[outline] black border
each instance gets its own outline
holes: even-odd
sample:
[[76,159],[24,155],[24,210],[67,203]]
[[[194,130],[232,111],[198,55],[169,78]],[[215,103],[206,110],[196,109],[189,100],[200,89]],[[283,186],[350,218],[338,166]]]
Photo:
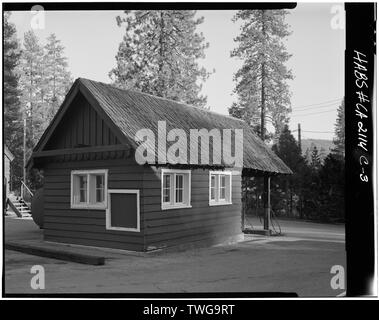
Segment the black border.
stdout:
[[[346,239],[347,261],[347,296],[360,296],[369,294],[369,288],[372,282],[372,277],[374,270],[374,217],[372,171],[373,161],[373,126],[372,101],[369,106],[370,110],[369,120],[365,122],[369,131],[369,150],[366,155],[370,160],[370,165],[365,168],[370,177],[370,183],[364,185],[358,180],[361,168],[357,154],[356,140],[357,136],[356,118],[354,112],[354,106],[356,99],[355,92],[353,88],[355,79],[352,68],[352,50],[356,48],[369,54],[369,91],[371,98],[373,91],[374,60],[375,46],[374,41],[376,4],[372,3],[345,3],[346,17],[345,84],[346,114],[346,173]],[[296,3],[190,3],[93,3],[43,3],[3,3],[3,11],[13,11],[30,10],[33,5],[38,4],[43,6],[45,10],[122,10],[131,8],[136,9],[192,9],[203,10],[207,9],[218,10],[247,9],[291,9],[296,7]],[[281,297],[295,297],[295,293],[266,292],[256,293],[251,292],[241,293],[161,294],[42,294],[35,295],[21,294],[5,294],[5,260],[3,260],[3,276],[2,293],[4,297],[15,298],[25,298],[29,297],[40,298],[104,298],[174,298],[253,298],[264,297],[268,298]],[[148,304],[148,299],[144,302],[134,301],[135,306]],[[225,303],[240,303],[246,301],[236,301],[226,300]],[[5,242],[3,222],[3,244]],[[2,169],[4,173],[4,163]],[[3,246],[3,256],[5,251]]]
[[33,5],[41,5],[46,10],[58,10],[62,11],[67,10],[84,10],[88,11],[93,10],[123,10],[131,8],[134,9],[150,9],[154,10],[171,9],[179,9],[183,10],[187,9],[206,10],[210,9],[215,10],[251,9],[292,9],[296,7],[297,3],[295,2],[257,2],[253,3],[239,2],[227,2],[223,3],[203,2],[198,3],[194,2],[112,2],[97,2],[93,3],[87,2],[77,2],[73,3],[65,2],[58,2],[22,3],[15,3],[3,2],[3,10],[10,11],[29,11]]
[[[374,121],[373,114],[374,103],[373,99],[374,81],[374,62],[376,51],[375,34],[376,30],[376,3],[345,3],[346,15],[346,39],[345,62],[345,125],[346,153],[345,157],[346,165],[346,190],[345,194],[346,208],[346,238],[347,260],[347,296],[358,296],[369,295],[373,280],[375,264],[374,221],[373,174],[373,141],[374,137],[373,126]],[[370,102],[362,103],[367,109],[367,118],[361,119],[356,116],[356,104],[360,102],[356,92],[360,90],[356,85],[356,78],[354,74],[354,49],[366,55],[367,83],[368,87],[360,89],[369,97]],[[358,124],[359,120],[367,130],[367,151],[362,150],[358,145]],[[365,156],[370,162],[366,165],[360,165],[360,156]],[[361,182],[360,173],[368,174],[368,182]]]

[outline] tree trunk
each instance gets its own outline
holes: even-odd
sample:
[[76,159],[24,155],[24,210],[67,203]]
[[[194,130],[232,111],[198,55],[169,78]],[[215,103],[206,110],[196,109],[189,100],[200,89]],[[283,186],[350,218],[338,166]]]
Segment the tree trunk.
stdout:
[[[265,75],[265,65],[264,58],[265,60],[264,54],[262,54],[261,75],[261,138],[264,142],[265,138]],[[264,38],[265,36],[265,20],[264,22],[265,16],[265,12],[263,9],[262,14],[262,34]]]
[[265,89],[264,85],[265,69],[265,65],[263,62],[261,66],[262,72],[262,76],[261,95],[261,138],[264,142],[265,138]]
[[159,53],[158,78],[158,90],[161,97],[164,97],[164,80],[162,75],[164,62],[164,26],[165,28],[164,21],[164,15],[163,11],[160,11],[160,27],[159,48]]

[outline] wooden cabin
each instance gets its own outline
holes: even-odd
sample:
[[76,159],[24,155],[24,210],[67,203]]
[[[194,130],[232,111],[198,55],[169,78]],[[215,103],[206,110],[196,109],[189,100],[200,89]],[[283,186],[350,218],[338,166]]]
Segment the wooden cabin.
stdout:
[[[27,166],[44,170],[44,239],[49,241],[141,251],[177,246],[207,245],[235,241],[241,237],[241,172],[252,174],[289,174],[290,170],[256,135],[243,121],[195,107],[131,90],[122,90],[106,84],[79,78],[73,85],[56,115],[36,146]],[[212,163],[202,164],[160,162],[156,153],[155,162],[142,165],[136,162],[135,151],[140,144],[136,142],[135,135],[140,129],[147,128],[158,134],[158,121],[165,121],[168,129],[179,128],[187,132],[191,129],[243,129],[243,166],[238,168]],[[191,153],[189,142],[186,152]]]

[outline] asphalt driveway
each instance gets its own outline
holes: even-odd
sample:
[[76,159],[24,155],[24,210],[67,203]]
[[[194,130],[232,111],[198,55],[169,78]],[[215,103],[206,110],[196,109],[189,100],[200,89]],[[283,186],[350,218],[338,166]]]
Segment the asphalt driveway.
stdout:
[[[329,225],[292,221],[287,221],[282,224],[282,229],[286,230],[286,236],[268,238],[250,235],[245,236],[245,241],[234,245],[222,246],[148,256],[128,255],[119,251],[102,266],[93,266],[39,257],[8,250],[5,251],[5,293],[171,293],[182,292],[186,293],[209,292],[294,292],[301,296],[336,296],[345,290],[333,290],[329,284],[333,275],[329,272],[334,264],[345,266],[344,226]],[[6,217],[6,237],[13,239],[27,236],[37,238],[41,236],[41,232],[31,221]],[[32,276],[31,267],[35,265],[42,265],[45,271],[45,290],[32,290],[30,283]]]

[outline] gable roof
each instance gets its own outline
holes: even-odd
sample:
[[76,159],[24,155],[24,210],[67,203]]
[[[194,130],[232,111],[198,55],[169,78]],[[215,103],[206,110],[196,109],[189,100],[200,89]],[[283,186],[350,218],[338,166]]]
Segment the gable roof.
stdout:
[[117,135],[122,135],[135,149],[137,145],[134,139],[136,132],[141,129],[147,128],[157,133],[158,121],[166,121],[167,131],[174,128],[183,129],[187,134],[192,129],[200,129],[204,128],[208,130],[215,129],[243,129],[244,144],[243,167],[249,169],[270,173],[281,173],[288,174],[293,173],[276,154],[266,146],[264,142],[260,139],[246,123],[241,120],[228,116],[223,115],[201,108],[158,97],[132,90],[123,90],[110,85],[82,78],[77,78],[60,109],[34,149],[41,151],[46,143],[49,136],[56,127],[64,112],[62,109],[66,108],[71,95],[80,91],[112,127]]

